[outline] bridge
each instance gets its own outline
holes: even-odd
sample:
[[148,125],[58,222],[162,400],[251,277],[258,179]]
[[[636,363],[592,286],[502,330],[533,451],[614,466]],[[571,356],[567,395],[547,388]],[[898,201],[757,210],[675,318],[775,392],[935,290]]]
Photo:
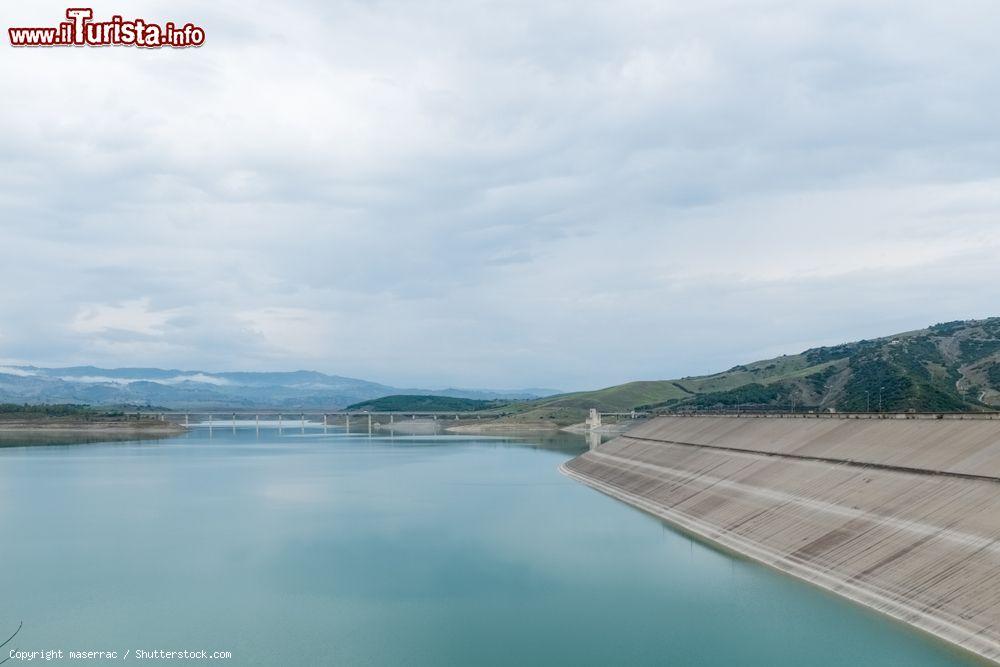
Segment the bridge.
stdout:
[[397,418],[414,420],[418,418],[466,420],[503,416],[498,414],[467,413],[452,411],[379,411],[345,410],[311,411],[293,410],[289,411],[275,410],[242,411],[220,410],[200,412],[156,412],[144,413],[138,410],[134,415],[137,420],[153,417],[161,421],[181,421],[186,426],[206,422],[210,425],[218,423],[217,418],[230,424],[235,428],[239,422],[245,423],[251,421],[259,428],[261,420],[277,421],[280,430],[286,422],[291,426],[297,422],[302,429],[308,423],[319,423],[320,419],[324,428],[341,422],[349,432],[352,418],[367,420],[367,429],[370,434],[377,423],[373,420],[378,417],[388,418],[388,424],[394,424]]
[[[387,418],[390,425],[398,419],[427,419],[478,420],[504,417],[507,413],[462,412],[452,411],[380,411],[346,410],[306,411],[261,410],[249,411],[218,410],[201,412],[134,412],[136,420],[153,417],[162,421],[182,420],[185,427],[198,422],[200,417],[210,424],[216,423],[216,417],[229,422],[234,427],[241,421],[253,420],[258,427],[262,418],[276,420],[280,430],[287,420],[290,426],[297,421],[303,429],[308,421],[316,424],[321,420],[324,427],[335,425],[339,420],[349,432],[352,417],[366,422],[369,434],[377,424],[375,418]],[[736,417],[759,419],[896,419],[943,420],[1000,420],[1000,412],[993,411],[973,412],[838,412],[804,411],[800,412],[745,410],[713,410],[685,412],[647,411],[640,410],[604,412],[592,407],[585,422],[590,431],[602,427],[606,418],[613,423],[628,420],[638,420],[664,416],[697,418],[702,417]]]

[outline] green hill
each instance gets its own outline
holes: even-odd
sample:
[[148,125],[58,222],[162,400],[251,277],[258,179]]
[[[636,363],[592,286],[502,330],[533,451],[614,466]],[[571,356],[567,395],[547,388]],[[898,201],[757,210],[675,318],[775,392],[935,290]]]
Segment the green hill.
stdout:
[[1000,408],[1000,317],[983,320],[950,322],[887,337],[812,349],[796,354],[736,366],[722,373],[671,380],[633,382],[594,391],[565,394],[520,404],[516,419],[527,421],[549,419],[564,423],[581,421],[591,406],[606,412],[653,409],[666,411],[707,410],[723,408],[859,411],[878,410],[880,393],[884,411],[974,411]]
[[0,403],[0,420],[32,420],[55,419],[76,419],[87,420],[108,417],[118,417],[124,414],[119,411],[96,411],[91,406],[76,404],[22,404]]
[[347,409],[352,410],[383,411],[432,411],[465,412],[491,410],[506,405],[508,401],[481,400],[442,396],[414,395],[393,395],[361,402],[350,405]]

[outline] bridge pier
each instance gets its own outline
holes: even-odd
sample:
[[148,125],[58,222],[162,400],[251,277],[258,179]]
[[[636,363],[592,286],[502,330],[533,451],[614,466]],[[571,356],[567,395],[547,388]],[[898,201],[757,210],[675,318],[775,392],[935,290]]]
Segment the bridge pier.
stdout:
[[371,413],[368,413],[368,431],[369,437],[372,433],[372,417]]
[[595,450],[601,443],[601,437],[600,433],[595,432],[591,432],[587,434],[588,442],[588,446],[591,451]]

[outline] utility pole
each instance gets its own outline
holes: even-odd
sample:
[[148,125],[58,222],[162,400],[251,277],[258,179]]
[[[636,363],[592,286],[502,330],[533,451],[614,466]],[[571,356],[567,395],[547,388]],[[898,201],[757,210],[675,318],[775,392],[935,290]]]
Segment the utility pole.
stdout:
[[866,396],[866,412],[870,414],[870,394],[871,394],[870,390],[865,390]]
[[879,388],[879,412],[882,413],[883,411],[883,394],[884,386]]

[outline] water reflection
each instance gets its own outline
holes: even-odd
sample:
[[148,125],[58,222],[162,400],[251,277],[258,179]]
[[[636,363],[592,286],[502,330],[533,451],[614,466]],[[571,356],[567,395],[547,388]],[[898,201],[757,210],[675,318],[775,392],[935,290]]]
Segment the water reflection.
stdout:
[[68,445],[122,442],[136,442],[148,440],[159,440],[177,437],[176,435],[150,434],[139,431],[132,431],[128,433],[117,433],[105,431],[98,433],[86,430],[70,431],[4,431],[0,430],[0,448],[41,446],[52,445]]
[[558,464],[591,445],[585,437],[555,432],[494,436],[347,432],[341,427],[258,428],[206,425],[174,439],[69,447],[25,447],[0,450],[0,533],[6,536],[2,548],[0,628],[13,627],[23,618],[22,645],[81,650],[121,647],[186,648],[233,651],[235,664],[594,665],[943,665],[967,663],[966,657],[888,620],[747,561],[734,558],[664,527],[653,519],[558,474]]

